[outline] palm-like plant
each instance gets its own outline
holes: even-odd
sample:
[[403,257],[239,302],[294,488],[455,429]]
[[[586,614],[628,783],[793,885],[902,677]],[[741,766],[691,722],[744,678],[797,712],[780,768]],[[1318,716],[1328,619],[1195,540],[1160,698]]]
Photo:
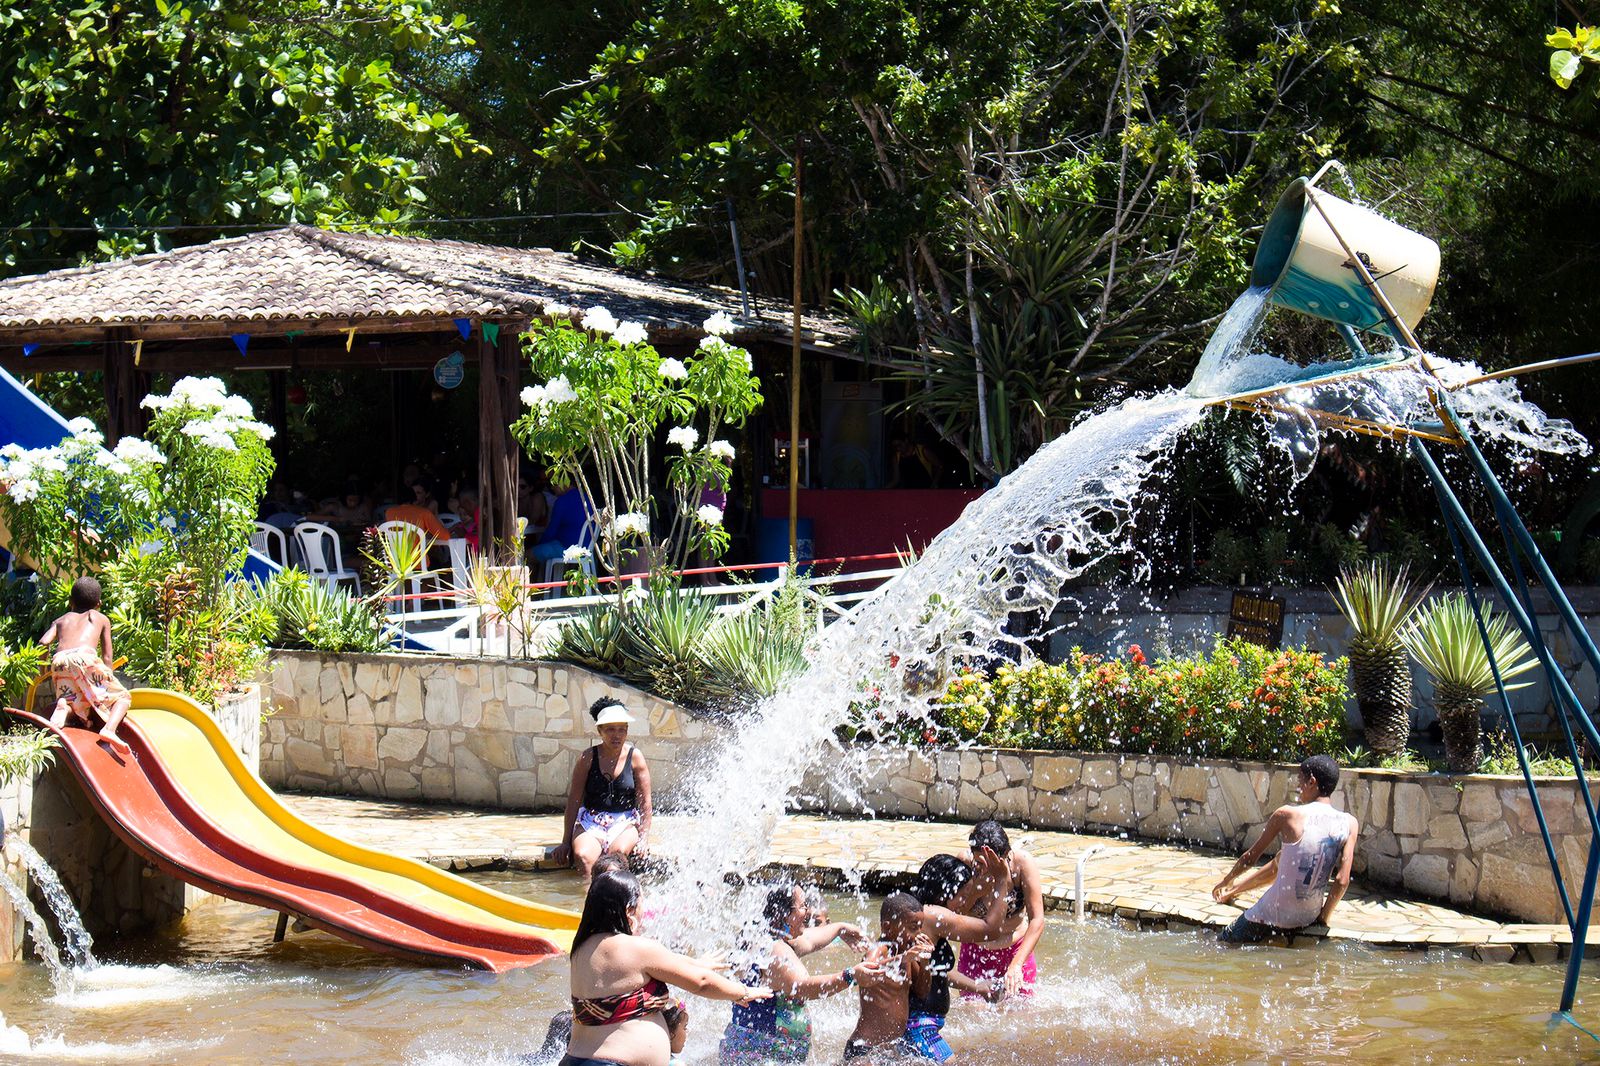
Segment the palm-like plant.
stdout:
[[1341,568],[1333,595],[1352,629],[1348,652],[1354,689],[1362,718],[1367,745],[1382,757],[1404,750],[1409,734],[1412,696],[1410,666],[1402,636],[1405,625],[1429,590],[1414,588],[1405,566],[1395,568],[1381,559]]
[[[1452,773],[1475,772],[1482,758],[1480,715],[1484,696],[1495,687],[1491,658],[1505,681],[1531,671],[1539,662],[1522,636],[1513,629],[1506,615],[1490,612],[1484,617],[1487,647],[1471,606],[1463,594],[1450,594],[1422,609],[1403,633],[1404,644],[1428,672],[1435,686],[1435,704],[1444,738],[1447,764]],[[1527,687],[1525,682],[1507,688]]]

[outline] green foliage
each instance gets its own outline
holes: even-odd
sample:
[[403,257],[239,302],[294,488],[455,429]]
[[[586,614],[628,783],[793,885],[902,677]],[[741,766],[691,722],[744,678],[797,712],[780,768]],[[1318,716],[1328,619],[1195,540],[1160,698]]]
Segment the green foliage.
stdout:
[[1403,629],[1427,594],[1428,588],[1418,589],[1409,579],[1406,566],[1395,567],[1385,560],[1374,560],[1342,569],[1334,589],[1336,603],[1364,648],[1381,650],[1396,646],[1401,642]]
[[1600,64],[1600,30],[1593,26],[1580,26],[1570,31],[1558,28],[1546,37],[1545,42],[1552,50],[1549,61],[1549,72],[1553,81],[1563,89],[1569,89],[1585,65]]
[[1150,664],[1136,644],[1126,657],[1102,658],[1075,649],[1067,661],[1057,665],[1035,662],[1022,667],[1002,666],[990,677],[971,670],[956,678],[936,703],[934,715],[942,739],[1000,746],[1286,761],[1335,750],[1343,738],[1345,660],[1326,662],[1319,654],[1299,649],[1271,650],[1240,640],[1220,640],[1211,656],[1177,657]]
[[[1479,769],[1480,773],[1521,776],[1522,771],[1514,743],[1508,732],[1496,731],[1488,736],[1485,745],[1484,757]],[[1534,776],[1566,778],[1570,780],[1573,775],[1573,764],[1568,756],[1554,752],[1546,752],[1532,745],[1525,745],[1522,751]]]
[[309,649],[326,652],[379,652],[389,647],[381,619],[368,604],[356,599],[344,590],[313,580],[301,570],[288,569],[253,587],[252,594],[272,620],[267,641],[272,647]]
[[[547,383],[522,390],[527,410],[510,428],[529,454],[550,465],[553,479],[576,482],[595,520],[600,561],[611,574],[680,569],[692,549],[719,557],[729,543],[720,508],[698,503],[705,488],[727,491],[734,448],[718,434],[741,425],[762,401],[748,352],[722,339],[734,326],[725,314],[706,321],[707,336],[692,359],[663,358],[644,338],[644,328],[635,322],[618,323],[603,307],[589,308],[579,329],[564,319],[534,326],[524,339],[535,377]],[[663,427],[667,427],[664,463],[668,493],[656,492],[651,455]]]
[[[1406,647],[1440,687],[1481,696],[1493,689],[1494,683],[1489,650],[1485,646],[1471,605],[1462,593],[1450,593],[1424,606],[1401,634]],[[1484,608],[1484,627],[1502,680],[1509,681],[1536,668],[1540,664],[1527,643],[1513,627],[1507,615]],[[1507,689],[1523,688],[1528,682],[1506,685]]]
[[439,15],[430,0],[364,0],[330,9],[319,0],[219,3],[214,0],[168,0],[131,4],[108,0],[36,0],[0,9],[0,76],[7,118],[0,130],[0,195],[24,227],[4,234],[0,261],[16,266],[69,265],[78,256],[103,257],[150,250],[163,240],[156,227],[181,226],[184,239],[206,239],[225,226],[266,222],[402,221],[424,201],[425,157],[477,148],[459,115],[433,106],[406,69],[471,45],[463,18]]
[[656,578],[650,592],[626,599],[622,607],[612,602],[589,607],[562,624],[550,656],[629,679],[664,698],[692,706],[707,706],[728,712],[773,694],[806,666],[805,645],[811,620],[795,583],[787,583],[770,602],[719,619],[713,600]]
[[14,645],[9,643],[0,646],[0,697],[8,707],[21,707],[28,688],[49,666],[50,652],[29,640],[25,640]]
[[57,740],[53,735],[42,730],[29,727],[22,727],[0,734],[0,786],[16,780],[31,778],[52,763]]

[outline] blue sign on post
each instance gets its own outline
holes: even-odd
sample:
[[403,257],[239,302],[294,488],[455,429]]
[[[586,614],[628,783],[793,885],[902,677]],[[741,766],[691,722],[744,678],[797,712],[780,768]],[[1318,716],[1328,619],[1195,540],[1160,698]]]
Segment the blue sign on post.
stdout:
[[433,368],[433,378],[440,387],[446,389],[452,389],[460,385],[464,378],[464,355],[459,351],[455,351],[438,361]]

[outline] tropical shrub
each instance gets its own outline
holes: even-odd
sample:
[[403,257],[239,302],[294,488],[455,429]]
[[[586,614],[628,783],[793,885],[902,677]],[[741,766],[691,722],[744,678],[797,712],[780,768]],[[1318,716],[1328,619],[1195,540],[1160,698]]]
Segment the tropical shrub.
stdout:
[[181,378],[167,395],[148,395],[142,403],[153,412],[147,440],[126,436],[110,452],[89,419],[73,419],[68,438],[51,448],[27,450],[13,445],[0,450],[0,508],[18,552],[50,580],[40,597],[51,609],[65,600],[64,586],[81,573],[102,576],[118,653],[128,656],[128,671],[149,684],[178,689],[206,703],[251,677],[264,655],[263,638],[271,624],[251,597],[225,583],[244,562],[253,526],[254,508],[275,465],[267,445],[273,429],[255,420],[248,401],[229,394],[218,378]]
[[1302,649],[1271,650],[1240,640],[1220,640],[1209,656],[1186,656],[1150,663],[1136,644],[1123,657],[1107,658],[1075,649],[1063,664],[1003,665],[990,676],[971,669],[959,675],[935,703],[936,741],[1002,746],[1286,761],[1337,749],[1342,741],[1345,660],[1328,663],[1320,654]]
[[[604,307],[588,308],[577,328],[555,308],[551,324],[536,324],[523,340],[535,377],[545,383],[522,390],[527,410],[511,429],[528,453],[548,465],[557,481],[575,482],[596,522],[598,558],[606,573],[622,573],[625,560],[644,573],[680,569],[692,550],[719,558],[729,542],[719,507],[699,501],[705,489],[726,491],[735,451],[719,433],[741,425],[762,401],[748,352],[722,339],[734,329],[730,317],[718,313],[705,323],[707,334],[693,358],[664,358],[647,341],[643,325],[617,321]],[[656,492],[652,477],[652,454],[662,427],[666,426],[665,493]]]
[[292,569],[282,571],[254,588],[254,595],[272,620],[267,640],[272,647],[306,649],[328,652],[378,652],[389,646],[381,618],[369,602],[356,599],[344,590],[312,579],[301,570]]

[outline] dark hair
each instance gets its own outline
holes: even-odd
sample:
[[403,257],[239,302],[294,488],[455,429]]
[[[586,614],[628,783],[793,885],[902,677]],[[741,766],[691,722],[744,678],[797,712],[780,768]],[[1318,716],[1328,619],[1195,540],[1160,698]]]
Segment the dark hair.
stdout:
[[886,897],[880,909],[880,925],[885,928],[890,924],[903,920],[911,915],[921,913],[922,903],[914,896],[905,892],[895,892]]
[[793,898],[795,887],[791,884],[769,889],[763,907],[763,917],[769,929],[773,932],[784,937],[788,936],[788,923],[795,909]]
[[594,878],[588,891],[578,926],[574,934],[571,949],[574,953],[589,937],[607,934],[631,934],[633,930],[629,911],[637,906],[640,898],[639,881],[629,870],[609,870]]
[[602,696],[594,701],[590,706],[589,711],[592,720],[597,720],[601,711],[611,706],[618,706],[626,710],[626,704],[621,700],[612,696]]
[[595,861],[590,870],[591,878],[596,877],[603,873],[616,870],[631,871],[631,864],[628,856],[615,852],[607,852]]
[[978,823],[969,834],[969,845],[975,850],[981,848],[989,848],[1001,857],[1005,857],[1010,853],[1011,847],[1007,834],[999,822],[991,819]]
[[70,591],[69,604],[71,610],[80,613],[99,608],[102,602],[102,590],[98,581],[92,577],[85,576],[77,579],[73,584]]
[[945,853],[940,853],[932,856],[923,863],[917,874],[910,891],[924,906],[933,905],[946,906],[972,877],[972,869],[957,856]]
[[1330,796],[1337,786],[1340,778],[1340,768],[1334,759],[1327,755],[1314,755],[1303,760],[1299,766],[1301,773],[1315,780],[1320,796]]

